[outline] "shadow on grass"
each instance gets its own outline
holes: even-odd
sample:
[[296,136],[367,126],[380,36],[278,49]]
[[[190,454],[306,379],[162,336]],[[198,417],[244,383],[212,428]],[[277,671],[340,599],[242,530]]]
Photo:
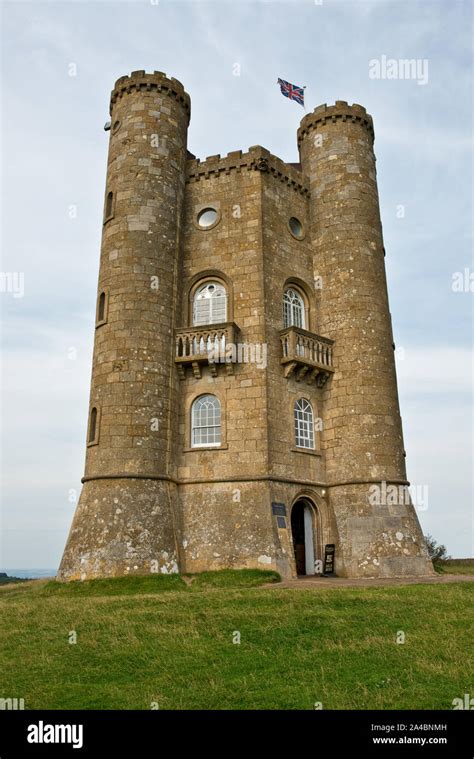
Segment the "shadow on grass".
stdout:
[[183,576],[192,580],[189,584],[190,589],[211,588],[209,587],[220,588],[254,587],[268,583],[276,583],[281,581],[280,573],[270,570],[246,569],[239,570],[225,569],[224,570],[203,572],[198,574],[187,574]]
[[278,572],[253,569],[234,570],[230,569],[193,574],[187,574],[183,577],[177,574],[163,575],[159,574],[78,581],[62,583],[53,580],[45,584],[41,590],[41,595],[52,596],[103,596],[150,594],[159,594],[169,592],[192,592],[212,588],[249,588],[272,582],[279,582],[281,578]]

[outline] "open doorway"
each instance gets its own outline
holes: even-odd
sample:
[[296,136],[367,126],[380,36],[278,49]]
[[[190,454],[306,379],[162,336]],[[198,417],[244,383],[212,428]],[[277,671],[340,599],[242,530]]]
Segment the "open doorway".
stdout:
[[303,499],[296,501],[291,512],[291,528],[297,575],[315,575],[315,570],[314,525],[314,512],[312,507],[307,500]]

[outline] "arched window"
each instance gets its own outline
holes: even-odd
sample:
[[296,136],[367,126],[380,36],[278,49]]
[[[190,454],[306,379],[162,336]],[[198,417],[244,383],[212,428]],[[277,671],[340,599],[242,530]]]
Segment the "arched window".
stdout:
[[304,329],[306,328],[305,319],[305,305],[302,295],[296,290],[290,287],[285,290],[283,304],[283,319],[284,327],[296,326]]
[[97,442],[97,407],[92,407],[90,414],[89,424],[88,443],[92,444],[93,443]]
[[314,440],[314,425],[313,410],[309,400],[302,398],[296,401],[294,405],[295,442],[296,447],[310,449],[314,449],[315,445]]
[[226,322],[227,318],[227,295],[225,287],[221,284],[217,282],[207,282],[196,290],[193,301],[193,326],[207,325]]
[[221,443],[221,409],[220,402],[216,396],[208,394],[199,397],[194,402],[192,406],[192,447],[198,447],[219,446]]
[[113,214],[113,192],[111,191],[107,194],[106,198],[105,215],[105,220],[109,219]]

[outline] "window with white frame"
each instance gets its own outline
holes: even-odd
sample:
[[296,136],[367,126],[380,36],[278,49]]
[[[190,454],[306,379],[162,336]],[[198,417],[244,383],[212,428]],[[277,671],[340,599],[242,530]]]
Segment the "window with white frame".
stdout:
[[311,449],[315,449],[315,443],[313,410],[311,405],[307,399],[301,398],[296,401],[294,405],[295,442],[296,446],[302,448]]
[[192,424],[191,441],[192,447],[198,447],[219,446],[221,443],[221,407],[219,399],[216,396],[208,394],[200,397],[195,400],[192,407]]
[[225,287],[221,284],[217,282],[207,282],[196,290],[193,302],[193,326],[207,325],[226,322],[227,318],[227,295]]
[[287,288],[284,293],[283,308],[283,319],[284,327],[296,326],[304,329],[306,328],[305,321],[305,309],[303,297],[298,291],[293,288]]

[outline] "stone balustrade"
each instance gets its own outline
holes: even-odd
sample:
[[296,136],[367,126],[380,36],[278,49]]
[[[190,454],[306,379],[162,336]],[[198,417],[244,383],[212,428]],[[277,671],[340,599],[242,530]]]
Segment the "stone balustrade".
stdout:
[[333,360],[333,347],[334,341],[328,338],[320,336],[298,327],[292,326],[280,331],[280,338],[282,350],[281,364],[285,366],[285,377],[293,376],[298,382],[304,378],[309,385],[315,382],[320,387],[324,385],[330,375],[334,373]]
[[232,362],[228,357],[228,350],[236,344],[238,329],[234,322],[228,322],[217,324],[182,328],[175,330],[175,362],[181,379],[185,379],[185,371],[187,366],[191,366],[196,377],[201,378],[201,365],[209,365],[213,376],[217,375],[217,369],[220,364],[225,365],[228,372],[232,373]]

